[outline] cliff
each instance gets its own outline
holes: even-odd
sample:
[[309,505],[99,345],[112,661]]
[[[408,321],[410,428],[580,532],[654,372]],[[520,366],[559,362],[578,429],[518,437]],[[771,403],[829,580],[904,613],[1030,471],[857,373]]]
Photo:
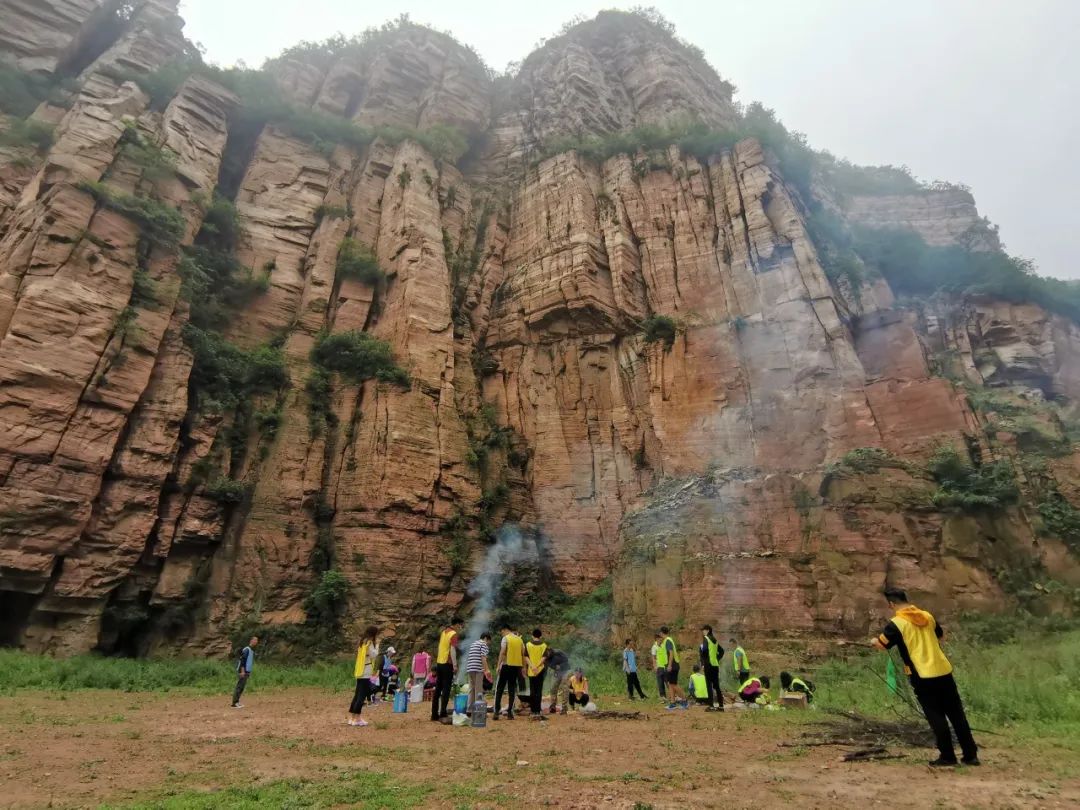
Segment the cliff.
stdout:
[[881,611],[877,594],[886,580],[904,584],[931,607],[1063,609],[1080,586],[1080,481],[1070,428],[1080,381],[1080,326],[1044,296],[932,293],[896,300],[910,283],[873,235],[907,233],[928,257],[1007,263],[964,190],[880,187],[833,173],[759,110],[739,110],[728,83],[658,21],[608,11],[546,43],[510,77],[492,77],[477,57],[448,36],[403,21],[351,41],[291,49],[258,74],[201,68],[183,40],[175,2],[115,3],[54,0],[0,5],[0,59],[35,102],[22,112],[7,98],[0,172],[0,641],[42,651],[224,650],[233,636],[259,626],[295,643],[328,644],[373,620],[410,639],[473,601],[466,588],[500,524],[520,525],[534,554],[533,588],[574,597],[611,578],[616,635],[674,621],[810,636],[864,631]]

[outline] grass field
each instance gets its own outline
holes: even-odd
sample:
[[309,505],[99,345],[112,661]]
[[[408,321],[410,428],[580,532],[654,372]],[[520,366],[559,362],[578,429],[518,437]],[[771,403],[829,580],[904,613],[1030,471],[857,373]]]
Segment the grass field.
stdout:
[[[1021,617],[971,620],[945,642],[973,723],[989,729],[1009,728],[1034,736],[1052,735],[1080,742],[1080,628]],[[96,689],[130,692],[164,692],[175,690],[197,695],[228,694],[235,681],[230,660],[168,658],[141,660],[86,655],[62,660],[11,650],[0,650],[0,692],[9,694],[22,690],[66,691]],[[911,715],[903,687],[899,697],[885,687],[886,655],[850,647],[833,657],[809,662],[798,671],[809,673],[818,688],[817,703],[820,707],[843,710],[854,709],[869,716]],[[343,659],[299,667],[259,661],[249,688],[252,692],[308,687],[337,691],[352,689],[351,659]],[[591,663],[586,670],[595,695],[622,696],[626,687],[617,652],[607,658]],[[652,672],[641,671],[641,681],[649,694],[655,691]],[[722,672],[725,689],[735,688],[726,669]],[[769,660],[768,651],[756,652],[755,658]],[[763,671],[773,677],[776,692],[778,672]]]
[[[802,735],[834,711],[854,709],[863,715],[916,718],[912,710],[883,684],[886,655],[847,647],[826,658],[804,658],[787,642],[770,651],[763,643],[747,648],[762,673],[776,677],[781,664],[816,681],[818,711],[666,712],[655,702],[628,704],[616,653],[592,662],[587,670],[600,707],[645,712],[640,720],[589,720],[574,716],[544,722],[490,723],[487,729],[451,729],[427,722],[426,705],[395,715],[385,704],[364,712],[371,726],[352,730],[342,723],[353,679],[350,660],[300,667],[259,660],[241,712],[230,711],[227,704],[234,677],[231,660],[126,660],[85,656],[64,661],[0,650],[0,783],[6,783],[5,801],[15,807],[55,806],[156,808],[267,807],[453,808],[506,806],[512,799],[560,807],[728,807],[733,796],[759,806],[807,806],[873,804],[880,795],[901,791],[913,806],[970,807],[992,794],[994,807],[1075,806],[1080,800],[1080,629],[1057,622],[1012,618],[959,623],[947,646],[984,756],[984,767],[928,780],[925,765],[929,750],[900,747],[893,762],[836,766],[837,749],[804,747]],[[646,692],[655,695],[652,672],[641,673]],[[742,757],[716,756],[717,751],[741,751]]]

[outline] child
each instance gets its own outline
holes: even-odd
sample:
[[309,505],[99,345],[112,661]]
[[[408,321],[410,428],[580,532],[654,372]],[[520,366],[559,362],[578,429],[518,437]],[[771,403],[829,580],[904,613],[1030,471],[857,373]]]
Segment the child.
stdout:
[[701,672],[701,668],[700,664],[695,664],[689,681],[688,690],[690,694],[699,705],[711,706],[711,699],[708,684],[705,675]]
[[642,700],[646,697],[642,690],[638,675],[636,655],[632,640],[628,638],[624,641],[623,662],[623,670],[626,676],[626,680],[629,700],[635,700],[635,690]]
[[584,674],[582,668],[577,668],[569,678],[569,705],[572,710],[577,706],[584,708],[590,701],[588,681]]

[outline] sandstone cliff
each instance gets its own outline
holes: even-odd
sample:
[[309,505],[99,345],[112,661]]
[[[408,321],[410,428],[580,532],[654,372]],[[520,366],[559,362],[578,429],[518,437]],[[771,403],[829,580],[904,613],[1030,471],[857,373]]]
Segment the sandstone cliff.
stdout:
[[[754,632],[861,633],[880,611],[876,594],[889,578],[931,602],[992,611],[1020,601],[1035,610],[1064,607],[1079,585],[1080,481],[1069,427],[1080,385],[1080,326],[1036,304],[987,296],[930,296],[899,304],[868,250],[819,226],[823,210],[843,227],[914,231],[929,248],[995,251],[969,195],[954,188],[852,193],[824,172],[800,180],[784,143],[756,137],[668,142],[604,153],[574,146],[637,128],[661,139],[693,120],[700,131],[752,134],[725,81],[666,29],[637,15],[605,13],[545,44],[511,77],[492,79],[477,57],[447,36],[405,22],[330,48],[293,48],[256,77],[188,68],[161,89],[179,60],[189,60],[174,2],[11,1],[0,3],[0,60],[52,87],[26,123],[8,111],[5,129],[55,126],[50,142],[6,139],[0,162],[0,641],[49,652],[226,649],[232,636],[256,626],[333,635],[376,620],[407,639],[471,603],[465,587],[499,524],[523,526],[546,591],[579,596],[611,577],[616,633],[642,631],[660,621],[707,621]],[[360,345],[361,334],[382,341],[407,376],[352,374],[318,347]],[[273,106],[249,90],[257,80],[282,96]],[[377,271],[349,273],[343,256]]]

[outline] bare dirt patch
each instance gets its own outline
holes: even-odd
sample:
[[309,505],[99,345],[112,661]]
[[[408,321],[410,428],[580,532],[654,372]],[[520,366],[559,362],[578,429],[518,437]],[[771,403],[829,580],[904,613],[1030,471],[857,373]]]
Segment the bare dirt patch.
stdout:
[[646,709],[646,720],[612,720],[557,717],[541,723],[522,718],[491,724],[485,729],[455,728],[430,723],[425,705],[395,716],[386,704],[364,712],[373,725],[362,729],[344,726],[348,696],[303,688],[261,695],[253,688],[243,710],[230,710],[227,698],[109,692],[25,693],[0,699],[0,807],[85,806],[149,799],[192,789],[207,790],[285,778],[330,779],[346,770],[384,771],[397,781],[436,787],[425,807],[496,806],[518,800],[560,807],[771,807],[827,808],[902,804],[913,807],[1074,807],[1080,805],[1080,763],[1064,748],[1055,756],[1001,736],[983,736],[984,766],[940,772],[926,767],[929,750],[897,749],[904,759],[844,765],[833,747],[784,748],[777,743],[798,741],[806,713],[666,711],[656,705],[606,702],[605,708]]

